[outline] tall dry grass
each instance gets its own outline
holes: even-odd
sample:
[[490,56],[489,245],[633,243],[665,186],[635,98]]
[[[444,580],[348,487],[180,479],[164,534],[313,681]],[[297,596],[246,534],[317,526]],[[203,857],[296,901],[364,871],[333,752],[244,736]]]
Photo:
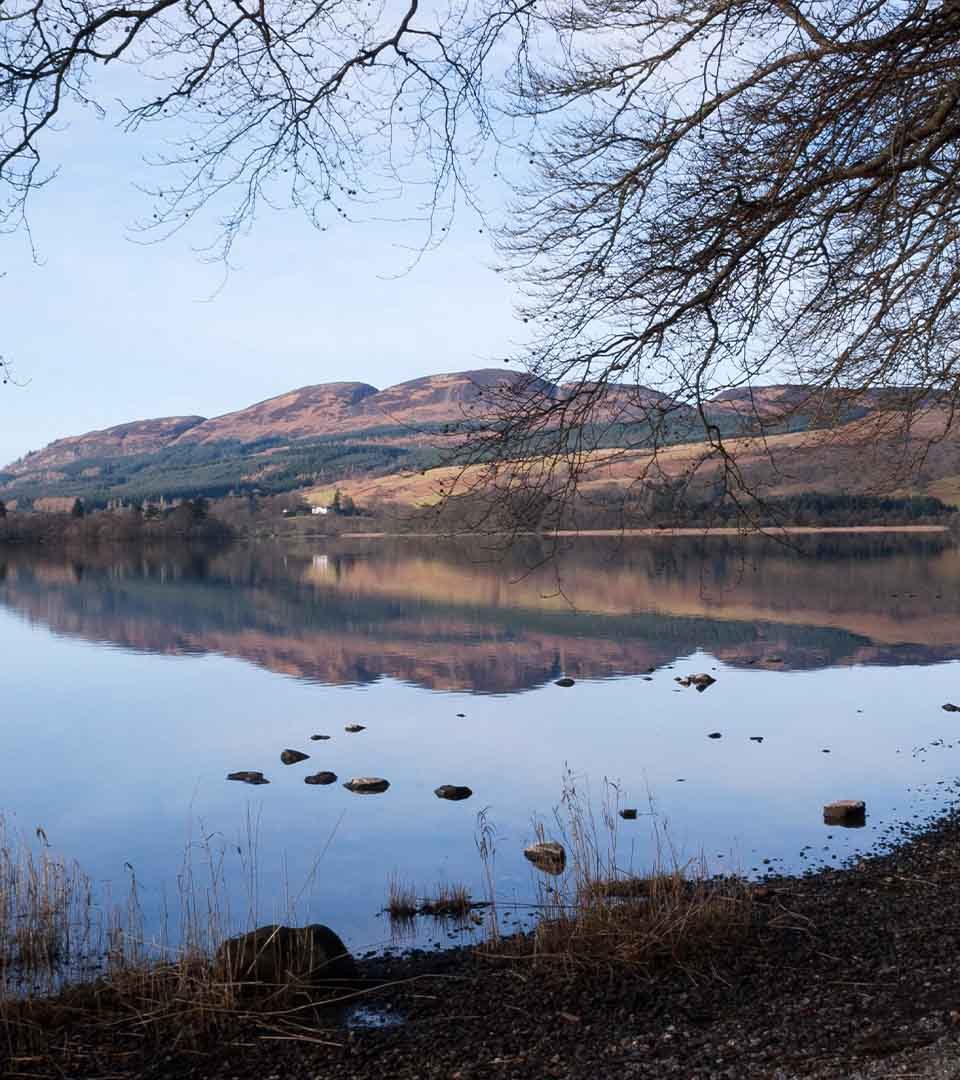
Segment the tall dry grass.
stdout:
[[[239,844],[242,904],[239,912],[231,908],[225,842],[202,834],[187,841],[174,895],[164,900],[155,931],[148,935],[138,879],[131,864],[123,896],[99,892],[77,863],[55,852],[42,828],[32,837],[14,833],[0,816],[0,1075],[10,1071],[3,1065],[36,1058],[64,1042],[63,1032],[79,1025],[93,1041],[102,1037],[108,1047],[128,1036],[136,1046],[189,1047],[208,1044],[247,1023],[281,1038],[318,1037],[317,998],[300,985],[292,995],[282,986],[251,987],[249,981],[238,982],[214,960],[219,946],[230,937],[269,920],[261,915],[257,850],[258,822],[248,815],[243,842]],[[322,850],[302,887],[295,893],[288,888],[272,919],[280,924],[301,921],[309,887],[315,881]]]
[[565,872],[554,877],[535,870],[538,920],[532,932],[487,942],[487,954],[571,965],[608,965],[651,974],[673,967],[700,968],[749,934],[755,919],[752,886],[740,876],[711,877],[704,857],[683,858],[671,843],[666,825],[649,798],[648,818],[652,853],[645,867],[635,867],[636,850],[625,839],[619,814],[621,794],[617,785],[605,780],[603,796],[598,808],[572,772],[567,772],[551,830],[539,822],[534,829],[537,841],[559,840],[568,852]]

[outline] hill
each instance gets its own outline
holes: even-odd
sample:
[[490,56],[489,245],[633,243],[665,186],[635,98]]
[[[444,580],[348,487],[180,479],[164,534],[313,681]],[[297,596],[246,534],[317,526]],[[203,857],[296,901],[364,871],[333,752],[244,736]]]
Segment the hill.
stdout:
[[[373,501],[414,506],[433,503],[457,471],[448,466],[465,437],[488,429],[506,405],[547,406],[568,425],[576,424],[585,392],[592,406],[584,437],[582,490],[600,503],[654,464],[660,483],[676,482],[694,467],[705,476],[716,466],[696,437],[703,425],[690,407],[652,388],[583,383],[556,385],[507,369],[483,369],[417,378],[381,390],[365,382],[337,382],[303,387],[218,417],[189,416],[148,419],[61,439],[0,469],[0,500],[24,507],[39,498],[83,498],[91,507],[109,502],[246,493],[276,494],[300,489],[314,501],[327,500],[336,486],[344,487],[360,504]],[[863,424],[880,415],[895,417],[904,391],[875,390],[866,394],[817,396],[796,385],[728,389],[708,404],[708,417],[730,441],[749,478],[776,494],[823,489],[822,474],[832,490],[859,491],[884,472],[878,462],[865,470],[861,440],[875,457],[879,449]],[[950,431],[938,440],[912,490],[952,498],[960,492],[960,455]],[[839,418],[849,436],[828,446],[816,431]],[[655,422],[665,446],[652,462],[650,432]],[[933,431],[939,419],[935,409],[922,421]]]
[[[438,463],[467,433],[488,427],[504,402],[561,400],[570,391],[510,370],[483,369],[428,376],[380,389],[361,381],[309,385],[215,418],[196,416],[143,420],[57,440],[41,450],[29,453],[0,470],[0,499],[23,504],[40,497],[81,497],[91,506],[112,500],[203,495],[214,497],[237,491],[283,492],[321,482],[428,468]],[[629,423],[640,422],[634,390],[629,397],[618,389],[611,391],[604,418],[626,417]],[[647,401],[666,399],[649,390]]]

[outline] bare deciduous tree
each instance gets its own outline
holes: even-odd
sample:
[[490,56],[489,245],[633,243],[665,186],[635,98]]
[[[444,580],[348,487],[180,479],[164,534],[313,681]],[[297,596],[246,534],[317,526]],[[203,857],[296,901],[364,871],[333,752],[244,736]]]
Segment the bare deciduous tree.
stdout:
[[[474,461],[497,459],[481,479],[558,493],[562,501],[596,488],[618,461],[637,489],[701,473],[718,494],[749,503],[757,476],[773,479],[782,462],[765,441],[774,431],[817,429],[805,442],[810,453],[832,446],[861,458],[861,471],[887,487],[907,480],[953,424],[960,378],[960,3],[888,0],[665,2],[580,0],[538,12],[569,45],[552,60],[543,57],[516,95],[516,112],[540,123],[540,140],[530,149],[535,176],[520,194],[502,243],[505,259],[526,288],[525,317],[540,331],[525,361],[530,374],[562,389],[532,406],[527,392],[504,408],[499,447],[480,446]],[[700,438],[704,446],[681,461],[665,447],[681,438]],[[750,390],[771,381],[794,385],[776,401]],[[532,442],[540,455],[537,471],[509,464],[527,456]],[[637,444],[610,433],[626,423]],[[744,453],[766,465],[745,472]],[[730,439],[736,432],[754,435],[749,443]]]
[[[909,0],[468,0],[454,8],[303,0],[4,0],[0,7],[0,185],[7,196],[0,220],[15,225],[31,189],[45,180],[39,155],[67,101],[96,105],[103,68],[121,62],[137,73],[146,92],[122,112],[127,127],[175,119],[180,149],[165,159],[175,176],[157,191],[156,221],[173,227],[210,203],[218,210],[223,252],[265,198],[300,205],[320,226],[325,206],[343,214],[350,199],[383,199],[404,183],[426,184],[428,219],[452,199],[471,153],[514,121],[532,170],[501,235],[504,264],[526,288],[524,316],[538,332],[524,363],[529,376],[497,403],[498,424],[471,448],[484,479],[559,505],[582,493],[585,472],[631,468],[639,507],[650,490],[707,468],[713,489],[734,499],[752,494],[737,433],[752,435],[748,453],[762,459],[770,434],[799,426],[832,433],[851,454],[898,434],[901,452],[885,459],[886,477],[913,471],[952,424],[960,387],[957,353],[960,305],[960,2]],[[774,401],[741,396],[735,408],[724,395],[775,381],[797,387]],[[696,438],[702,445],[679,469],[669,444]],[[847,423],[869,410],[872,423]]]
[[[128,130],[159,123],[160,148],[154,162],[168,167],[156,188],[153,221],[158,228],[175,227],[208,205],[219,215],[219,250],[224,254],[263,201],[299,206],[322,228],[327,211],[346,215],[351,201],[392,199],[405,183],[425,187],[427,218],[450,204],[462,165],[489,130],[484,96],[490,55],[507,26],[523,41],[531,0],[494,0],[465,8],[413,0],[379,2],[344,0],[151,0],[122,4],[111,0],[4,0],[0,6],[0,193],[0,224],[20,225],[30,193],[51,178],[41,164],[57,125],[78,105],[106,112],[105,104],[117,91],[130,97],[112,115]],[[109,68],[123,72],[116,84],[109,82]]]

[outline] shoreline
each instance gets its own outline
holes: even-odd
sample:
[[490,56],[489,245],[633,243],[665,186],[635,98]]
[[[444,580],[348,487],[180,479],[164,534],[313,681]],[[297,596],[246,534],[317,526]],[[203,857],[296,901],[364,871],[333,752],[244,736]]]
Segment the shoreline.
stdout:
[[347,995],[364,1010],[363,1019],[302,1007],[297,1034],[281,1036],[252,1011],[244,1013],[209,1046],[178,1049],[168,1042],[153,1043],[137,1017],[126,1017],[130,1026],[85,1023],[73,1015],[50,1055],[16,1061],[17,1075],[143,1078],[149,1080],[259,1080],[268,1075],[290,1080],[377,1080],[478,1080],[489,1077],[520,1080],[613,1080],[631,1076],[643,1080],[854,1080],[898,1076],[947,1080],[960,1074],[960,931],[954,916],[960,901],[960,802],[921,825],[875,822],[884,850],[842,868],[822,868],[801,877],[768,877],[756,886],[749,937],[734,944],[718,944],[693,964],[676,964],[650,977],[634,968],[562,958],[498,955],[468,947],[359,961],[367,986]]
[[[778,535],[859,534],[890,534],[899,533],[922,534],[943,534],[949,532],[949,526],[937,525],[878,525],[874,526],[788,526],[768,529],[744,530],[728,527],[692,527],[609,530],[601,529],[563,530],[547,533],[531,531],[482,533],[483,538],[503,537],[562,538],[597,537],[708,537],[712,536],[775,539]],[[418,538],[451,539],[476,538],[478,534],[468,531],[446,533],[442,532],[417,532],[370,531],[356,532],[304,534],[303,539],[343,539]]]

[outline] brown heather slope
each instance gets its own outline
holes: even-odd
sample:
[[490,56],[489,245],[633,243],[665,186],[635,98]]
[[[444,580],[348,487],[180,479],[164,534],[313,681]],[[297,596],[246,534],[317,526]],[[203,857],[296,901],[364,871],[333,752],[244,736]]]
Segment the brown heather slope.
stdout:
[[[110,459],[155,452],[170,447],[233,441],[245,444],[267,439],[297,440],[329,435],[361,435],[382,427],[409,428],[409,440],[421,442],[424,425],[456,424],[465,420],[480,421],[492,415],[502,394],[530,393],[548,398],[559,391],[549,385],[516,372],[491,369],[430,376],[401,383],[383,390],[362,382],[341,382],[307,386],[209,420],[199,416],[145,420],[58,440],[41,450],[30,453],[2,470],[18,478],[59,479],[54,473],[63,466],[82,459]],[[390,438],[392,443],[404,442],[403,436]]]
[[169,445],[184,433],[204,422],[202,415],[153,419],[133,422],[77,436],[66,437],[55,441],[39,451],[30,452],[3,471],[16,475],[54,470],[79,459],[90,458],[116,458],[154,452]]
[[[442,444],[446,427],[468,423],[478,427],[517,402],[562,402],[577,389],[590,389],[589,384],[554,385],[507,369],[483,369],[422,377],[381,390],[360,381],[310,385],[210,420],[195,416],[142,421],[59,440],[1,470],[11,475],[6,490],[34,484],[32,494],[70,494],[61,489],[46,493],[43,488],[65,480],[73,463],[90,463],[80,476],[95,479],[103,463],[170,450],[227,446],[231,455],[250,458],[250,469],[238,468],[237,478],[256,479],[264,464],[262,441],[271,439],[270,459],[287,445],[314,438],[336,438],[360,445],[422,446]],[[709,406],[718,418],[758,420],[770,428],[781,422],[823,423],[832,416],[866,415],[828,433],[813,431],[756,438],[729,438],[726,443],[751,483],[774,495],[813,490],[857,492],[871,489],[928,492],[949,500],[960,495],[960,445],[945,410],[930,409],[921,417],[905,446],[907,458],[917,458],[927,439],[935,440],[920,469],[914,468],[908,483],[898,457],[897,418],[904,416],[888,406],[903,392],[882,389],[842,399],[836,394],[825,395],[819,405],[802,386],[745,387],[720,394]],[[589,418],[601,427],[638,421],[661,409],[677,420],[689,413],[667,396],[649,388],[612,385],[592,405]],[[353,481],[350,493],[361,505],[378,500],[401,505],[426,505],[437,500],[441,480],[448,492],[451,471],[426,474],[393,474],[390,479]],[[586,454],[581,487],[587,493],[628,486],[642,476],[652,461],[648,452],[613,449]],[[701,442],[668,447],[657,456],[656,471],[664,477],[679,477],[697,468],[707,477],[719,467]],[[876,423],[890,420],[890,430],[877,437]],[[167,460],[161,456],[152,468],[167,470]],[[565,422],[576,423],[579,405]],[[337,473],[320,472],[337,482]],[[315,494],[329,499],[326,487]]]
[[281,437],[295,439],[336,432],[348,426],[352,428],[351,413],[366,397],[378,395],[377,388],[361,382],[343,382],[309,386],[269,399],[241,410],[208,420],[187,431],[173,442],[195,442],[208,443],[230,439],[251,443],[264,438]]
[[[880,410],[833,430],[812,430],[760,437],[727,438],[724,448],[734,458],[748,488],[764,496],[788,495],[812,491],[869,494],[930,494],[949,502],[960,501],[960,427],[945,408],[932,408],[914,420],[909,435],[902,434],[902,413]],[[664,447],[655,454],[638,450],[609,449],[580,453],[578,489],[590,497],[625,490],[646,476],[659,480],[695,477],[706,483],[720,470],[721,456],[701,441]],[[360,478],[337,485],[360,505],[376,504],[401,509],[436,505],[446,493],[463,494],[474,491],[485,475],[480,467],[442,467],[421,473],[403,472],[388,477]],[[501,466],[497,486],[506,487],[511,468],[518,483],[527,469],[535,477],[542,477],[541,462]],[[319,485],[304,492],[309,502],[324,504],[331,500],[333,485]],[[560,489],[568,474],[562,462],[554,469],[555,486]]]

